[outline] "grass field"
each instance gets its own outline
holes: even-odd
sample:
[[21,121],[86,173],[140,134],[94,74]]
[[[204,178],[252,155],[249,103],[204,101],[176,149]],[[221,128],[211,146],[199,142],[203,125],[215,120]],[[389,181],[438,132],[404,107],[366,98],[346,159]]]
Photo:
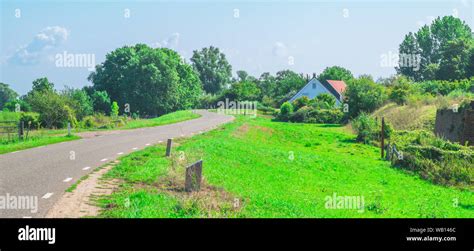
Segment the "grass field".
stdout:
[[[53,144],[73,140],[80,139],[80,137],[73,134],[88,131],[99,131],[96,129],[88,129],[76,128],[72,130],[73,135],[67,137],[67,129],[49,130],[48,129],[34,130],[29,132],[29,138],[23,141],[15,140],[14,141],[0,140],[0,154],[46,145]],[[142,119],[132,120],[122,127],[107,129],[100,129],[103,130],[117,130],[132,129],[157,126],[180,122],[200,117],[201,115],[194,113],[191,111],[178,111],[151,119]],[[11,121],[13,112],[9,112],[8,119]],[[2,115],[0,111],[0,118],[7,117]],[[8,113],[3,113],[5,115]]]
[[[100,203],[104,208],[101,217],[287,217],[350,218],[377,218],[381,217],[402,218],[474,217],[474,192],[435,185],[416,176],[391,167],[389,163],[380,159],[379,149],[372,146],[355,143],[353,135],[337,125],[294,124],[273,122],[266,118],[253,119],[238,117],[236,121],[216,130],[178,142],[171,158],[163,158],[165,148],[161,145],[150,147],[122,158],[120,163],[107,174],[105,178],[117,178],[123,180],[120,188],[111,195],[102,198]],[[201,158],[203,162],[204,187],[200,193],[183,193],[184,166]],[[357,196],[364,199],[363,208],[351,208],[333,209],[326,207],[326,199],[334,196]]]

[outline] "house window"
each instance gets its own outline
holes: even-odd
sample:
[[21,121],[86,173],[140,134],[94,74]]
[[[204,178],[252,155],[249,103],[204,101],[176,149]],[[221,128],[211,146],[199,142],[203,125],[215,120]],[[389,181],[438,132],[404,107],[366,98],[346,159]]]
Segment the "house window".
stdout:
[[316,83],[313,83],[312,86],[313,89],[316,89]]

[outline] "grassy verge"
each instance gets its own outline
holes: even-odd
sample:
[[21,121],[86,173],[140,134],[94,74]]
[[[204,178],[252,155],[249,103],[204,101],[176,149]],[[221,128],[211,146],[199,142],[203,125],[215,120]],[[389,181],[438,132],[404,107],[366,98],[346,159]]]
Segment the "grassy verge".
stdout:
[[0,154],[22,150],[51,144],[80,139],[80,137],[72,135],[73,136],[59,136],[37,137],[33,137],[27,140],[23,141],[6,142],[0,143]]
[[123,128],[118,128],[121,129],[131,129],[147,127],[151,127],[158,126],[175,123],[197,118],[201,116],[202,115],[200,115],[191,111],[179,111],[161,116],[157,118],[151,119],[145,119],[133,120],[127,123]]
[[[265,118],[251,119],[240,117],[235,121],[216,130],[179,142],[171,158],[164,158],[164,146],[151,147],[122,158],[121,163],[107,174],[107,178],[118,178],[124,181],[119,190],[101,200],[103,208],[102,217],[144,218],[149,217],[283,217],[354,218],[411,217],[415,218],[474,217],[474,192],[436,185],[399,169],[390,167],[390,163],[380,159],[379,151],[376,147],[355,143],[355,136],[346,132],[343,127],[322,125],[277,123]],[[204,159],[204,190],[198,193],[183,193],[184,167],[200,158]],[[334,196],[358,196],[364,198],[363,210],[351,208],[331,209],[326,206],[327,199]]]
[[[67,134],[67,129],[51,130],[42,129],[40,130],[36,130],[29,132],[29,139],[24,141],[6,141],[0,142],[0,154],[46,145],[79,139],[79,136],[63,136]],[[201,115],[194,113],[191,111],[179,111],[168,114],[152,119],[141,119],[133,120],[126,124],[125,126],[121,127],[106,129],[87,129],[77,128],[72,130],[73,133],[77,133],[91,131],[120,130],[159,126],[169,124],[176,123],[200,117]]]

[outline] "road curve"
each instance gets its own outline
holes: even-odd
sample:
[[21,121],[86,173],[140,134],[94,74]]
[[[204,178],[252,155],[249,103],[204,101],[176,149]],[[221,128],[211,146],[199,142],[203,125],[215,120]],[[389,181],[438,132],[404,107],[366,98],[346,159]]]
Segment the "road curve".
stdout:
[[106,135],[49,145],[0,155],[0,195],[4,198],[15,198],[19,200],[19,196],[37,196],[38,206],[37,212],[33,213],[31,209],[18,209],[0,208],[0,218],[21,218],[25,217],[42,218],[60,197],[64,191],[81,177],[88,174],[96,168],[136,150],[142,149],[149,145],[156,144],[169,138],[183,137],[210,130],[219,125],[232,121],[234,117],[201,110],[196,110],[202,117],[173,124],[155,127],[127,130],[118,130]]

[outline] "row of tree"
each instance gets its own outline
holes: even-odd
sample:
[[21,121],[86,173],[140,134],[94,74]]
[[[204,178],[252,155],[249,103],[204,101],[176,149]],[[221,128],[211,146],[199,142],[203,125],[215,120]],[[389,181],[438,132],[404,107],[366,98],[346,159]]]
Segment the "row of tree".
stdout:
[[[177,52],[166,48],[152,48],[143,44],[132,46],[125,46],[108,53],[104,62],[96,66],[96,70],[87,77],[94,85],[78,89],[67,88],[61,92],[54,90],[54,86],[45,78],[34,81],[32,91],[19,99],[17,94],[4,84],[0,84],[0,109],[7,108],[12,110],[12,105],[20,104],[24,110],[38,111],[51,109],[50,104],[43,104],[44,100],[58,104],[65,104],[62,109],[52,109],[66,115],[69,109],[73,111],[75,116],[79,120],[92,113],[98,112],[107,114],[111,112],[112,101],[117,101],[120,113],[138,114],[142,116],[157,116],[177,110],[195,108],[208,108],[216,105],[217,101],[228,98],[234,100],[259,101],[261,106],[277,108],[291,97],[306,84],[309,78],[290,70],[282,70],[273,75],[267,71],[257,78],[244,71],[237,71],[237,77],[232,77],[232,67],[222,52],[217,48],[212,46],[194,51],[189,64]],[[400,53],[421,55],[419,71],[401,64],[397,71],[409,80],[422,81],[433,79],[463,79],[473,75],[474,68],[471,30],[465,23],[454,17],[437,18],[430,26],[424,26],[415,34],[409,33],[400,46]],[[362,76],[356,79],[350,71],[342,67],[335,66],[327,68],[316,77],[320,80],[345,80],[349,85],[345,95],[351,98],[346,101],[351,107],[367,105],[363,110],[368,110],[380,103],[376,98],[381,88],[370,76]],[[397,95],[403,97],[402,93],[407,92],[406,81],[402,80],[389,95]],[[376,82],[386,84],[395,81],[391,78]],[[56,124],[52,118],[47,126]],[[351,95],[357,89],[357,95]]]
[[474,76],[474,40],[471,28],[463,21],[458,18],[451,16],[437,17],[430,25],[425,25],[416,32],[407,34],[399,47],[399,51],[400,57],[397,72],[406,76],[415,81],[430,80],[456,80],[468,78]]

